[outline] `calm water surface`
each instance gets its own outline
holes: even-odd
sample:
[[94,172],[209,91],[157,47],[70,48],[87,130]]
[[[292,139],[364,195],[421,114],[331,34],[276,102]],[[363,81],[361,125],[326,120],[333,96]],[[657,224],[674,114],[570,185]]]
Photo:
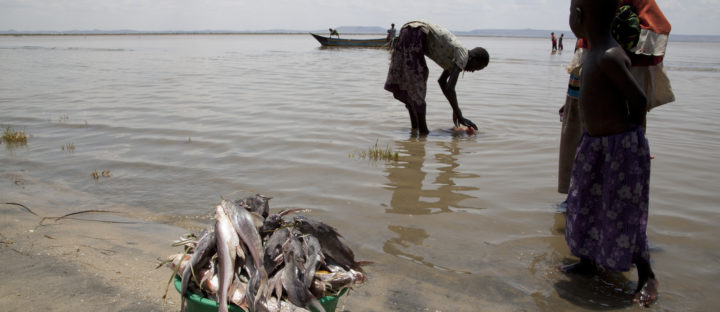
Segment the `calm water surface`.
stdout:
[[[563,239],[564,218],[553,206],[564,198],[556,192],[560,123],[556,112],[564,102],[568,76],[564,69],[573,53],[551,54],[546,39],[460,37],[466,47],[484,46],[491,55],[491,64],[481,72],[463,74],[456,89],[463,113],[481,128],[477,136],[452,135],[452,112],[435,82],[441,70],[430,63],[428,122],[432,134],[425,138],[411,137],[406,109],[383,89],[390,53],[377,49],[323,49],[308,35],[188,36],[0,37],[0,126],[24,130],[31,136],[26,146],[0,145],[1,197],[17,190],[15,176],[67,193],[51,200],[60,207],[121,209],[132,216],[195,229],[209,225],[212,209],[222,195],[231,198],[253,191],[273,196],[272,209],[311,208],[314,216],[337,227],[360,258],[376,262],[369,269],[369,282],[344,302],[349,311],[475,311],[480,310],[545,311],[634,309],[626,294],[635,288],[636,272],[593,279],[568,278],[553,269],[572,258]],[[661,284],[659,301],[653,311],[699,310],[720,305],[720,270],[718,194],[720,187],[720,109],[717,86],[720,81],[720,43],[670,42],[665,63],[678,101],[649,113],[648,136],[653,154],[649,233],[654,268]],[[377,143],[400,153],[397,162],[370,161],[356,154]],[[112,177],[93,180],[90,173],[109,169]]]

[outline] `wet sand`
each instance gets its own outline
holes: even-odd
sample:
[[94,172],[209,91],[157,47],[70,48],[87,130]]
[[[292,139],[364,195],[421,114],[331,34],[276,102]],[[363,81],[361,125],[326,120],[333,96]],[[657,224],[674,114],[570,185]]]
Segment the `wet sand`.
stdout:
[[[63,199],[72,197],[81,201],[81,194],[68,195],[68,190],[30,181],[17,174],[11,177],[3,176],[2,182],[15,184],[2,195],[2,203],[20,203],[39,215],[33,215],[21,206],[10,204],[0,204],[0,263],[4,263],[0,272],[0,305],[3,311],[179,311],[179,294],[171,287],[166,300],[163,304],[164,285],[172,273],[166,268],[155,269],[159,255],[170,254],[174,251],[169,241],[187,231],[181,228],[163,225],[152,221],[129,218],[120,207],[99,207],[94,209],[121,212],[117,213],[90,213],[73,216],[61,220],[45,219],[41,217],[57,217],[84,209],[73,210]],[[60,215],[47,213],[62,205],[66,211]]]

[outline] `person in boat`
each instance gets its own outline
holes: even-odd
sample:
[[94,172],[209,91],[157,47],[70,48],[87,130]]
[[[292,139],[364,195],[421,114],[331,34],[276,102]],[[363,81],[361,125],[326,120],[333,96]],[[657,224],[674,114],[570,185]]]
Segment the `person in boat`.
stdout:
[[339,40],[339,34],[337,30],[332,28],[329,28],[330,36],[331,38],[334,34],[335,37],[336,35]]
[[396,33],[395,25],[393,22],[391,25],[391,28],[387,30],[387,35],[386,40],[389,42],[393,40],[396,36],[397,31]]
[[471,72],[481,70],[489,64],[489,54],[484,48],[478,47],[471,50],[466,49],[452,33],[443,27],[432,23],[421,21],[413,21],[402,26],[392,52],[390,65],[384,89],[393,93],[394,98],[404,103],[409,113],[412,131],[424,135],[429,133],[426,121],[426,103],[425,99],[429,72],[425,59],[425,55],[439,65],[443,70],[438,82],[443,93],[451,105],[453,112],[453,122],[457,128],[460,124],[466,127],[469,134],[478,128],[473,122],[463,116],[457,98],[455,88],[460,73],[464,71]]

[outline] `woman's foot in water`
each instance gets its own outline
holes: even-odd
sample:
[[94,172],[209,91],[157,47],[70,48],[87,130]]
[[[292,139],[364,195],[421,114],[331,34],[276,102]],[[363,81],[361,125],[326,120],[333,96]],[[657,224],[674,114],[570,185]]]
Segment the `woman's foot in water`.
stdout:
[[638,303],[642,307],[648,307],[656,301],[659,283],[655,278],[650,278],[643,284],[638,286],[638,289],[636,290],[633,302]]

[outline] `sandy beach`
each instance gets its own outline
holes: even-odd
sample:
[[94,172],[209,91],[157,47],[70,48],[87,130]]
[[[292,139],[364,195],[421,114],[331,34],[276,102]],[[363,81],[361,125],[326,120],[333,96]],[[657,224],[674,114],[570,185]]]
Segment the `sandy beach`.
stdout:
[[[14,185],[4,191],[0,208],[0,260],[3,264],[0,277],[4,281],[0,286],[0,303],[3,311],[179,311],[179,295],[172,286],[168,292],[167,300],[163,301],[165,281],[172,275],[168,268],[155,269],[159,255],[174,253],[169,241],[187,231],[177,227],[163,225],[153,221],[128,218],[118,206],[103,208],[121,213],[86,213],[60,220],[46,219],[42,217],[60,217],[48,211],[59,211],[52,208],[59,206],[67,207],[67,213],[73,213],[72,204],[60,199],[71,197],[66,189],[60,189],[19,176],[5,176],[2,183]],[[23,207],[7,202],[20,203],[39,215],[33,215]]]

